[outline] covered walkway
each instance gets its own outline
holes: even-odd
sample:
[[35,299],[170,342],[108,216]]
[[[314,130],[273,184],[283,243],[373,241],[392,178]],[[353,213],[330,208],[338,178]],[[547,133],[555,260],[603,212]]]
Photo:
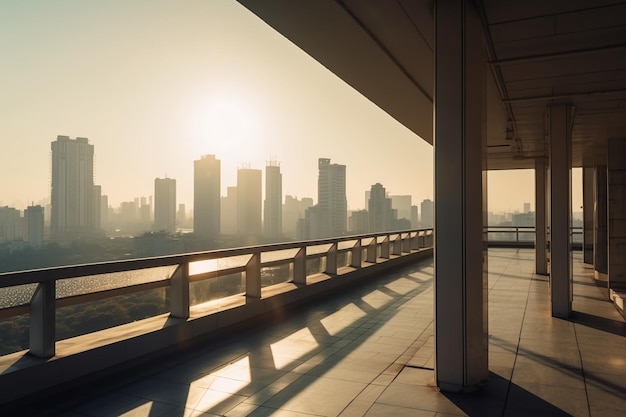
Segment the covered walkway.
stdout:
[[435,386],[433,375],[433,290],[432,261],[425,261],[320,303],[288,311],[274,322],[239,335],[232,335],[202,349],[196,349],[168,362],[139,370],[123,379],[101,381],[83,390],[70,392],[41,408],[14,410],[22,415],[183,417],[188,416],[441,416],[449,415],[493,416],[559,415],[590,416],[623,416],[626,405],[626,323],[607,299],[606,290],[599,288],[592,279],[593,268],[582,264],[581,256],[574,255],[574,312],[568,321],[551,317],[550,297],[547,277],[534,275],[534,251],[529,249],[489,249],[489,382],[473,395],[441,393]]

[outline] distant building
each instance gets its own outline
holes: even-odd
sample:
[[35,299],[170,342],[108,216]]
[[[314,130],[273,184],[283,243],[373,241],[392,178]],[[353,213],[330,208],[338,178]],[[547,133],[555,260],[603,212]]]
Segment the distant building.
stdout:
[[101,195],[100,202],[100,221],[99,228],[108,231],[109,227],[109,212],[108,195]]
[[238,228],[237,224],[238,220],[238,198],[237,187],[233,186],[231,187],[227,187],[227,194],[225,197],[221,197],[221,233],[228,235],[236,235],[238,232]]
[[200,160],[194,161],[194,233],[201,236],[215,239],[219,238],[221,231],[221,161],[213,155],[203,155]]
[[529,213],[530,211],[530,205],[531,207],[530,203],[526,202],[523,206],[524,208],[523,212],[525,213]]
[[298,198],[290,195],[286,195],[284,203],[282,207],[282,230],[283,236],[290,238],[297,238],[297,224],[300,219],[304,219],[306,210],[313,205],[313,198],[303,198],[299,200]]
[[154,231],[172,233],[176,232],[176,180],[171,178],[156,178],[155,181],[154,208]]
[[391,230],[393,224],[394,218],[392,210],[392,200],[386,196],[386,189],[379,183],[372,185],[370,191],[370,198],[368,202],[369,224],[369,232],[382,232]]
[[349,218],[349,231],[353,234],[365,234],[369,232],[369,214],[367,210],[358,210],[352,212]]
[[9,242],[20,239],[22,238],[21,227],[21,214],[19,209],[6,206],[0,208],[0,242]]
[[280,171],[280,167],[276,162],[272,161],[266,166],[265,187],[265,197],[263,215],[263,224],[264,234],[266,237],[275,239],[282,237],[282,175]]
[[411,215],[410,220],[411,224],[411,228],[418,228],[419,226],[419,210],[417,205],[412,205],[411,208]]
[[525,212],[523,213],[513,213],[511,216],[512,220],[511,221],[513,226],[530,226],[535,227],[535,212]]
[[43,246],[44,236],[44,208],[39,205],[30,205],[24,212],[25,234],[25,241],[29,243],[33,247],[37,248]]
[[421,217],[420,226],[423,228],[432,228],[434,223],[433,208],[433,201],[429,199],[424,199],[420,205]]
[[92,236],[99,228],[100,221],[98,214],[100,206],[94,184],[94,168],[93,164],[94,146],[88,143],[88,139],[79,137],[73,140],[66,136],[57,136],[57,140],[51,143],[52,155],[51,165],[52,169],[51,178],[51,238],[57,240],[64,240]]
[[328,236],[321,234],[326,230],[323,226],[327,219],[327,214],[317,204],[306,209],[304,218],[298,220],[297,227],[297,240],[311,240],[324,238]]
[[186,208],[185,204],[181,203],[179,205],[178,203],[178,208],[176,216],[176,221],[178,229],[179,228],[184,228],[186,224],[187,219],[186,212]]
[[404,219],[411,220],[412,196],[410,195],[393,195],[388,198],[391,198],[391,208],[397,211],[397,219]]
[[323,158],[318,158],[318,214],[322,220],[319,225],[320,228],[319,233],[320,237],[331,237],[343,235],[347,232],[347,209],[346,186],[346,165],[330,164],[331,159]]
[[243,236],[258,235],[262,235],[262,170],[243,168],[237,170],[237,214],[238,234]]

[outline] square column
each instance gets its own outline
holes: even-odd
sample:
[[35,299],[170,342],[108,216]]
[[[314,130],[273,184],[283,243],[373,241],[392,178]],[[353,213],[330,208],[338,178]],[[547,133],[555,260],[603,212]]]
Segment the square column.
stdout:
[[434,252],[435,282],[435,377],[437,385],[441,390],[457,392],[474,390],[488,377],[487,272],[486,235],[483,228],[486,224],[486,184],[485,87],[486,67],[482,52],[482,35],[480,19],[471,0],[438,1],[435,6],[435,123],[434,146],[435,168],[435,247]]
[[571,239],[571,146],[572,112],[571,105],[552,105],[550,109],[550,174],[550,282],[552,313],[553,317],[567,318],[571,311],[573,293]]
[[591,167],[583,167],[583,261],[587,264],[593,264],[593,256],[594,250],[593,246],[594,238],[594,174],[594,169]]
[[535,272],[539,275],[548,275],[547,249],[547,221],[546,214],[547,208],[546,201],[547,193],[546,189],[547,173],[547,165],[545,159],[541,158],[535,161],[535,250],[536,252],[535,257],[536,265]]
[[594,257],[593,261],[594,267],[594,278],[599,281],[608,282],[608,257],[607,206],[607,169],[606,165],[597,165],[594,170],[594,243],[593,247],[594,251]]
[[608,272],[609,288],[622,290],[626,288],[626,160],[623,155],[626,155],[626,138],[608,139],[608,164],[607,168],[608,194]]

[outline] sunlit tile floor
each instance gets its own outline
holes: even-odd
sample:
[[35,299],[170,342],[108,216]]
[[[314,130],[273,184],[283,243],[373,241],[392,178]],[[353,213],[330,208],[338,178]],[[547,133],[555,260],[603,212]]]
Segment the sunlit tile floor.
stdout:
[[426,262],[401,270],[346,293],[330,297],[322,303],[287,312],[282,319],[263,327],[219,340],[209,346],[115,380],[102,383],[98,389],[67,393],[66,401],[46,406],[45,416],[147,416],[152,417],[215,416],[434,416],[459,415],[482,416],[626,416],[626,325],[601,289],[590,278],[592,270],[581,262],[578,254],[574,262],[574,312],[569,320],[554,319],[550,314],[548,279],[534,274],[534,251],[526,249],[490,249],[489,254],[489,280],[490,380],[478,393],[450,395],[439,392],[433,382],[433,344],[432,331],[433,297],[432,262]]

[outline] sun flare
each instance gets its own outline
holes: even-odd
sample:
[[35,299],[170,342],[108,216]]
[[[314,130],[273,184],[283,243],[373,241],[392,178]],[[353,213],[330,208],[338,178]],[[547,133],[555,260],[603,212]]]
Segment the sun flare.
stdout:
[[254,114],[245,103],[231,97],[215,97],[205,105],[200,107],[195,117],[192,135],[193,150],[197,155],[214,154],[221,160],[243,162],[255,154],[258,147],[258,136],[256,120]]

